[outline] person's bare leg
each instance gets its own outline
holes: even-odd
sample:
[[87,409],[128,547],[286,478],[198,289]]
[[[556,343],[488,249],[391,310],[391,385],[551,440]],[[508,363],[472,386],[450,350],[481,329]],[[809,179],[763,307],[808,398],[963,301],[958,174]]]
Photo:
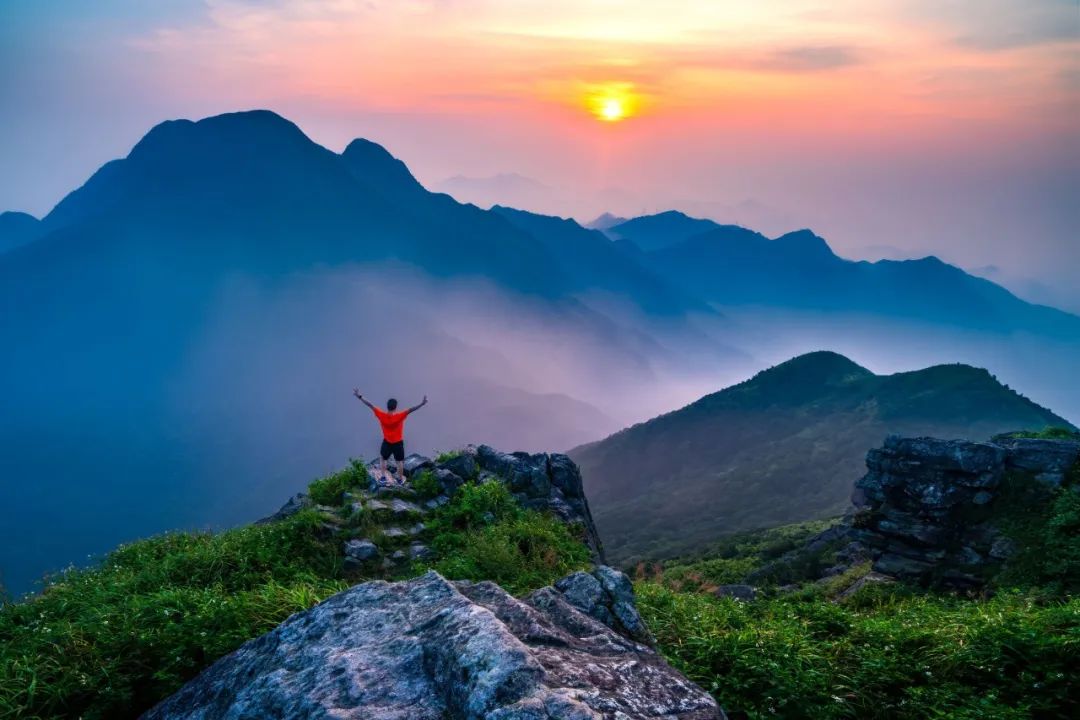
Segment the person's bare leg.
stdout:
[[386,458],[380,457],[380,480],[385,482],[387,475],[387,463]]
[[405,481],[404,460],[397,460],[397,466],[398,480],[399,484],[404,485]]

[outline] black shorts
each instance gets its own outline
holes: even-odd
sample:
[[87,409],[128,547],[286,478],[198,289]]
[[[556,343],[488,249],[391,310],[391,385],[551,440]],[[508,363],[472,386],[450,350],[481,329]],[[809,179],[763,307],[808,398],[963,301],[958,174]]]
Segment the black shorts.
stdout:
[[383,460],[387,460],[392,455],[397,462],[402,462],[405,457],[403,440],[394,443],[390,443],[384,439],[381,444],[380,455]]

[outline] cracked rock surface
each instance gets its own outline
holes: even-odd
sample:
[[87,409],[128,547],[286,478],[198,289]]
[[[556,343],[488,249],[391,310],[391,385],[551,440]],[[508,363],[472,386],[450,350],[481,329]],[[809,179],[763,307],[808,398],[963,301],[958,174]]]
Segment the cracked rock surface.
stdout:
[[143,716],[148,720],[184,719],[333,718],[344,720],[624,720],[651,718],[659,720],[718,720],[725,717],[711,696],[667,664],[654,650],[621,634],[577,608],[556,588],[544,587],[524,599],[516,599],[492,583],[449,582],[433,571],[413,580],[394,583],[374,581],[352,587],[305,611],[222,659]]

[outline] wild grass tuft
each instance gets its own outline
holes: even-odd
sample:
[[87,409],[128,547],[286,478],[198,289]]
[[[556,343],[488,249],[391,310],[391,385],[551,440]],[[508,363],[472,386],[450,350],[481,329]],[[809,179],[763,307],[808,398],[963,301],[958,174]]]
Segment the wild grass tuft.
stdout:
[[1025,431],[1018,431],[1005,434],[1009,437],[1047,439],[1080,440],[1080,431],[1066,427],[1056,426],[1050,426],[1038,431],[1027,430]]
[[449,579],[492,580],[513,594],[521,594],[550,584],[569,573],[588,566],[590,553],[567,525],[549,514],[521,508],[504,484],[497,481],[464,484],[455,494],[451,502],[437,510],[428,527],[433,536],[431,546],[437,554],[437,559],[422,567],[432,567]]
[[[62,717],[93,719],[136,717],[220,657],[300,611],[345,588],[340,547],[343,537],[327,537],[324,516],[316,509],[307,509],[285,520],[217,533],[172,533],[118,547],[95,568],[70,571],[55,579],[38,597],[0,606],[0,719]],[[588,564],[588,552],[567,526],[549,515],[522,509],[502,483],[467,484],[435,514],[428,531],[437,554],[429,564],[451,578],[495,581],[514,593],[536,589]],[[355,513],[344,505],[344,493],[368,482],[363,463],[353,460],[349,468],[311,483],[309,491],[315,503],[337,507],[348,516],[346,536],[367,535],[382,547],[390,544],[370,511]]]
[[314,481],[310,483],[308,490],[309,497],[317,504],[333,506],[344,504],[344,494],[353,489],[367,485],[369,479],[366,467],[361,459],[351,459],[349,467]]
[[[791,550],[802,546],[806,540],[836,523],[836,519],[806,522],[774,528],[739,533],[717,540],[704,552],[652,565],[640,565],[637,573],[639,577],[653,576],[662,577],[665,584],[677,590],[709,590],[719,585],[742,582],[751,571]],[[791,568],[793,573],[804,572],[803,568]],[[785,578],[779,584],[791,581]]]
[[1080,599],[1041,603],[1020,592],[1004,592],[987,601],[912,592],[899,585],[867,586],[841,606],[814,592],[746,603],[695,593],[679,592],[649,580],[636,585],[640,608],[663,653],[675,665],[712,692],[730,714],[755,719],[777,717],[812,720],[848,718],[919,720],[926,718],[954,718],[963,720],[1077,717],[1078,703],[1074,662],[1080,643]]
[[412,476],[410,480],[410,484],[413,490],[422,498],[431,498],[436,496],[442,491],[434,473],[430,470],[424,470]]
[[995,581],[998,586],[1041,587],[1046,595],[1080,594],[1080,488],[1075,477],[1070,477],[1063,486],[1051,489],[1034,479],[1009,474],[1003,483],[1002,496],[997,503],[1005,509],[997,521],[1003,531],[1015,544],[1016,554],[1009,558],[1004,571]]
[[435,464],[442,464],[462,455],[464,451],[460,450],[443,451],[438,453],[434,460]]
[[132,718],[175,690],[210,663],[297,612],[344,588],[336,545],[319,538],[320,515],[310,509],[277,523],[249,526],[221,533],[176,533],[127,544],[105,557],[99,568],[70,571],[57,578],[37,597],[0,607],[0,718]]

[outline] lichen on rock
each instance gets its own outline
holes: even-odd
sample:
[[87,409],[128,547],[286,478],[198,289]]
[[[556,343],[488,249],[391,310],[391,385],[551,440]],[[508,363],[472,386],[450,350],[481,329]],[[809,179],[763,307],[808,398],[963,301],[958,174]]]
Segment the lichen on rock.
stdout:
[[433,571],[413,580],[394,583],[375,581],[355,586],[300,614],[215,663],[187,685],[144,715],[145,720],[253,718],[273,717],[384,720],[542,720],[546,719],[621,720],[662,717],[671,720],[718,720],[725,717],[713,698],[666,663],[654,650],[621,634],[575,607],[565,595],[550,586],[518,600],[492,583],[449,582]]

